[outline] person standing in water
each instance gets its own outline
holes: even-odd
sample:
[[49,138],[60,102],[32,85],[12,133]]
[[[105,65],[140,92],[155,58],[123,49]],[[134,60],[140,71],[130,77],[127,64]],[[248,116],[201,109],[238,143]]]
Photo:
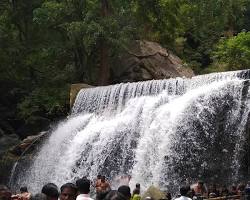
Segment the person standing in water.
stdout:
[[104,198],[106,194],[111,190],[110,185],[106,180],[105,176],[102,176],[101,179],[101,181],[96,184],[96,198],[99,199],[103,199],[103,196]]
[[94,185],[93,186],[95,187],[96,191],[100,189],[101,179],[102,176],[99,174],[98,176],[97,174],[97,178],[94,182]]
[[60,193],[59,198],[61,200],[76,200],[77,192],[77,187],[72,183],[67,183],[63,185],[62,185],[60,189]]
[[180,189],[180,195],[182,195],[174,200],[192,200],[192,199],[188,197],[188,194],[190,190],[190,186],[182,186]]
[[80,179],[76,181],[76,185],[78,189],[79,194],[80,193],[77,197],[76,200],[93,200],[92,197],[91,199],[89,195],[90,191],[90,181],[87,179]]
[[140,191],[140,184],[138,183],[136,183],[136,186],[134,190],[133,189],[132,200],[141,200]]
[[42,187],[41,193],[45,194],[47,196],[47,200],[58,200],[59,194],[58,187],[53,183],[49,183],[47,184]]
[[31,196],[31,193],[29,193],[27,187],[21,187],[20,190],[20,194],[13,195],[12,198],[13,199],[26,200],[30,200]]
[[197,185],[195,185],[193,189],[194,189],[196,197],[197,196],[202,196],[207,197],[207,190],[203,181],[199,180],[201,181],[198,181]]

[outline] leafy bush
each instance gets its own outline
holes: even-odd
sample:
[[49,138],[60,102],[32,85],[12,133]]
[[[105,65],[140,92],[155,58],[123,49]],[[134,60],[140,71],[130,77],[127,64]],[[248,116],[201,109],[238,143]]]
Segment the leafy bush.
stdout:
[[215,61],[219,62],[220,64],[224,65],[224,70],[235,70],[246,69],[250,68],[250,32],[241,32],[236,36],[226,39],[222,39],[218,44],[216,47],[215,51],[213,52]]

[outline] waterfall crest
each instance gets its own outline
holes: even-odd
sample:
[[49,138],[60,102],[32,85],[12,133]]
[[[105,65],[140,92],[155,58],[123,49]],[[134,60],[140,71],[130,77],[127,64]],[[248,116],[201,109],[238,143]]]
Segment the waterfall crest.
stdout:
[[131,182],[132,186],[139,181],[144,189],[153,184],[163,189],[175,188],[182,182],[189,182],[201,178],[207,180],[221,179],[225,182],[233,182],[245,176],[242,161],[245,154],[246,136],[246,129],[249,118],[250,108],[250,70],[245,71],[220,73],[198,76],[191,79],[181,78],[165,80],[156,80],[134,83],[125,83],[112,86],[100,87],[81,90],[78,95],[69,118],[58,125],[37,153],[34,160],[26,170],[18,173],[15,182],[15,186],[27,184],[34,191],[39,191],[43,184],[53,182],[60,186],[64,183],[73,181],[82,176],[87,176],[92,179],[98,174],[105,174],[111,182],[119,175],[128,174],[132,176]]

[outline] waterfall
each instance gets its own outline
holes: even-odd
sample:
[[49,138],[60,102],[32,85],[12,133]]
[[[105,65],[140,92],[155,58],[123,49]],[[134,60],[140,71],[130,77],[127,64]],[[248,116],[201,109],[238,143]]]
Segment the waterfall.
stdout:
[[154,185],[162,189],[176,190],[179,184],[185,182],[190,183],[198,179],[227,183],[232,183],[242,179],[246,174],[244,159],[246,152],[247,139],[246,128],[249,121],[250,105],[250,70],[220,73],[197,76],[191,79],[182,78],[163,80],[156,80],[134,83],[123,83],[111,86],[91,88],[81,90],[77,97],[70,116],[51,131],[51,135],[46,139],[32,161],[25,169],[18,172],[13,182],[13,187],[18,187],[22,185],[27,185],[31,191],[39,191],[44,183],[52,182],[60,186],[64,183],[74,181],[78,178],[86,176],[93,180],[98,174],[106,175],[112,184],[117,176],[126,174],[131,176],[131,186],[138,182],[145,188]]

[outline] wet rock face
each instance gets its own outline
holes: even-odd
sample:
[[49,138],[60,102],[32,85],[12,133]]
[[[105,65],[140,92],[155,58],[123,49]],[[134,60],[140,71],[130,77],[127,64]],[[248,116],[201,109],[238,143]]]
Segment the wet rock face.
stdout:
[[16,156],[20,156],[24,153],[29,149],[29,150],[32,154],[32,150],[34,150],[29,148],[33,147],[31,146],[37,142],[39,142],[47,132],[45,131],[43,132],[42,132],[37,135],[33,135],[29,136],[23,140],[17,145],[9,150],[10,152],[11,153]]
[[2,133],[0,136],[0,158],[3,153],[4,153],[10,148],[18,144],[20,141],[17,135],[13,134],[7,135]]
[[34,151],[45,136],[47,132],[43,131],[45,132],[40,132],[39,134],[30,136],[21,141],[18,137],[17,135],[13,134],[9,135],[5,135],[1,132],[0,143],[0,184],[8,184],[10,176],[11,176],[11,171],[13,166],[16,161],[20,161],[20,159],[28,160],[32,158]]
[[19,156],[31,145],[35,142],[37,141],[44,136],[47,132],[42,132],[37,135],[33,135],[29,136],[23,140],[21,141],[18,137],[18,136],[14,134],[8,135],[1,134],[0,141],[0,158],[4,157],[6,153],[10,153],[14,155],[12,156]]
[[180,58],[175,55],[171,52],[159,45],[158,43],[146,41],[136,41],[131,46],[128,51],[121,56],[113,65],[111,80],[112,83],[125,82],[129,82],[142,81],[154,79],[162,79],[180,77],[190,77],[194,76],[194,72],[189,68],[184,66]]
[[15,161],[15,159],[13,155],[9,155],[7,152],[8,150],[16,145],[20,142],[20,140],[16,134],[6,134],[4,131],[0,130],[0,184],[6,184],[8,180],[12,166]]

